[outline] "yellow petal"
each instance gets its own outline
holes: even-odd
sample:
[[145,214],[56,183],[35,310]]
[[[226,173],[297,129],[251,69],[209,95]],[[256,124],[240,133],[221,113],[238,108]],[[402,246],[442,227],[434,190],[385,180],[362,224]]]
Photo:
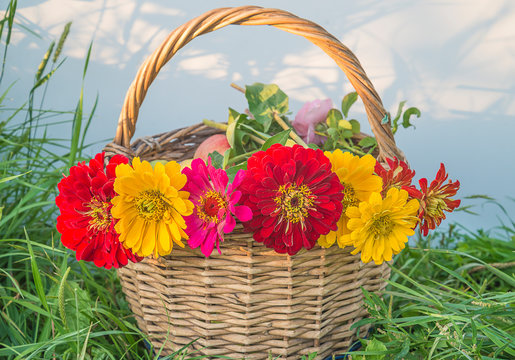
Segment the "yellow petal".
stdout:
[[335,243],[336,239],[336,233],[335,231],[331,231],[326,235],[321,235],[317,240],[319,245],[324,248],[328,248],[332,246]]
[[181,236],[177,223],[172,221],[168,226],[171,232],[172,238],[175,241],[180,241],[181,237]]
[[345,215],[349,218],[360,218],[361,216],[361,214],[360,209],[356,206],[352,206],[346,209]]
[[366,263],[369,262],[373,255],[374,246],[374,242],[376,241],[372,241],[368,240],[370,241],[366,241],[362,250],[362,261]]
[[144,234],[142,238],[141,250],[142,256],[147,256],[153,253],[155,247],[156,241],[156,230],[155,223],[153,222],[146,222],[144,232]]
[[169,254],[171,250],[172,244],[172,239],[170,238],[170,234],[168,231],[168,227],[164,222],[160,222],[159,225],[158,230],[158,243],[161,251],[159,253],[163,256]]
[[188,208],[187,208],[186,204],[182,198],[176,197],[178,198],[173,199],[173,203],[172,205],[175,210],[179,213],[183,215],[188,212]]
[[130,165],[126,164],[119,164],[115,169],[116,177],[117,179],[122,177],[129,176],[134,171],[132,167]]
[[352,236],[351,238],[352,233],[350,234],[346,234],[339,237],[338,238],[338,246],[341,248],[345,248],[343,247],[348,246],[353,245]]
[[389,242],[387,239],[385,242],[385,249],[383,255],[384,261],[391,261],[392,259],[392,250],[390,246],[389,247]]
[[367,170],[371,172],[373,172],[376,164],[376,160],[372,155],[368,154],[360,158],[360,165],[364,167]]
[[375,192],[371,194],[369,199],[368,202],[370,205],[370,206],[374,208],[374,211],[377,211],[381,209],[382,205],[382,200],[381,196],[379,192]]
[[139,157],[134,157],[132,161],[132,166],[135,171],[139,171],[141,165],[141,161]]
[[383,260],[383,256],[385,248],[385,242],[383,238],[378,238],[374,245],[373,253],[373,257],[374,261],[377,264],[381,264]]
[[125,246],[128,248],[134,248],[138,241],[138,240],[142,239],[145,222],[144,220],[137,216],[131,224],[130,227],[126,233],[125,242]]
[[361,219],[357,218],[351,218],[347,223],[347,228],[352,231],[359,229],[363,226],[363,223]]

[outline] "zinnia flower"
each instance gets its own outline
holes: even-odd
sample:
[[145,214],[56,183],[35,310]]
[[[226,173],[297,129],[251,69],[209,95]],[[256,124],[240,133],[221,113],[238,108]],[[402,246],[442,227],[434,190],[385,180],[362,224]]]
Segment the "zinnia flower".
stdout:
[[120,244],[119,237],[114,228],[116,222],[111,215],[110,211],[112,206],[111,199],[116,195],[113,187],[116,165],[128,163],[128,159],[120,154],[112,157],[104,169],[104,153],[99,153],[88,164],[81,162],[70,168],[70,175],[63,178],[58,184],[59,194],[56,198],[56,204],[60,210],[60,214],[57,219],[57,229],[61,234],[61,242],[68,248],[76,252],[77,260],[93,261],[96,266],[110,269],[111,267],[118,268],[126,265],[129,260],[136,262],[141,261],[141,258],[135,255],[131,251]]
[[330,99],[322,100],[317,99],[311,102],[306,102],[299,111],[292,122],[292,126],[299,136],[307,143],[313,143],[319,145],[323,144],[325,137],[316,134],[315,129],[316,125],[325,121],[328,113],[332,108],[332,102]]
[[191,168],[184,168],[182,172],[189,178],[184,189],[190,193],[190,199],[195,207],[192,215],[185,217],[187,227],[186,232],[189,236],[188,244],[193,248],[201,247],[202,253],[208,258],[212,252],[215,244],[219,253],[221,254],[219,244],[224,241],[224,234],[232,232],[236,224],[233,215],[241,221],[249,221],[252,217],[252,212],[249,207],[237,204],[242,194],[238,189],[245,174],[245,170],[239,170],[232,183],[228,184],[228,177],[224,169],[215,169],[210,163],[206,166],[202,159],[195,159],[191,164]]
[[132,160],[132,166],[125,164],[116,167],[116,179],[114,183],[114,189],[119,195],[112,199],[114,205],[111,211],[113,216],[120,220],[114,228],[120,233],[120,241],[127,247],[140,256],[147,256],[151,254],[155,257],[167,255],[172,251],[174,242],[184,248],[181,238],[189,238],[185,232],[186,224],[183,217],[193,214],[193,203],[188,200],[189,193],[181,190],[185,185],[187,180],[186,175],[182,174],[180,165],[174,161],[170,161],[165,165],[157,162],[154,169],[148,161],[142,161],[137,157]]
[[378,161],[375,166],[375,173],[381,177],[383,181],[383,188],[381,193],[384,198],[387,192],[390,188],[395,188],[407,190],[409,188],[414,188],[414,185],[411,184],[413,178],[415,174],[415,171],[410,169],[407,163],[404,162],[395,157],[393,160],[389,158],[386,159],[388,167],[386,170]]
[[318,240],[319,245],[323,247],[331,247],[337,240],[339,247],[343,248],[347,245],[351,245],[350,231],[347,227],[348,218],[345,212],[351,206],[356,206],[362,201],[367,201],[373,192],[380,192],[382,187],[382,181],[380,177],[373,174],[376,161],[371,155],[366,155],[362,157],[337,149],[333,152],[325,152],[325,155],[330,159],[332,166],[332,171],[336,173],[343,187],[342,213],[338,221],[338,229],[325,236],[321,236]]
[[427,179],[423,178],[419,180],[420,190],[414,189],[408,189],[411,196],[420,200],[420,209],[418,215],[422,222],[420,226],[420,230],[425,237],[428,233],[429,229],[434,229],[441,224],[442,220],[446,218],[444,211],[451,212],[459,206],[461,201],[452,199],[451,196],[455,196],[460,186],[459,181],[452,182],[450,179],[448,183],[444,184],[448,177],[443,163],[441,163],[439,171],[437,172],[436,179],[432,181],[429,187]]
[[241,185],[242,195],[242,203],[253,211],[253,219],[244,223],[246,230],[254,233],[253,238],[280,253],[296,254],[302,247],[310,249],[314,246],[319,236],[337,228],[337,221],[340,216],[342,207],[343,188],[337,176],[331,170],[331,163],[321,150],[315,150],[296,145],[289,147],[274,143],[268,150],[257,152],[248,159],[246,175]]
[[414,228],[418,222],[417,213],[419,206],[418,200],[414,199],[408,200],[408,191],[391,188],[383,201],[379,192],[372,193],[368,201],[360,202],[359,207],[353,206],[348,208],[346,213],[349,218],[348,228],[352,231],[351,236],[352,242],[356,249],[350,253],[355,254],[361,251],[361,259],[364,264],[372,260],[378,265],[385,261],[390,261],[393,254],[397,254],[404,248],[409,236],[414,234]]

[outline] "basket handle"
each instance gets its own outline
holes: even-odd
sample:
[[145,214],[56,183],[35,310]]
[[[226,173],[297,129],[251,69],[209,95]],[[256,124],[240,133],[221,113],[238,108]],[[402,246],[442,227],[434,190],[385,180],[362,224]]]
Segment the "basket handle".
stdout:
[[173,31],[164,41],[146,60],[141,66],[126,95],[119,119],[116,134],[113,142],[117,145],[130,149],[130,141],[134,133],[140,107],[151,84],[163,66],[174,56],[176,52],[197,36],[222,28],[228,25],[271,25],[282,30],[304,37],[319,47],[332,58],[343,71],[364,103],[369,122],[378,144],[380,161],[386,157],[397,157],[404,160],[403,152],[397,148],[389,123],[382,124],[382,120],[387,113],[382,104],[381,100],[355,55],[337,39],[320,26],[310,21],[303,19],[283,10],[262,8],[255,6],[242,6],[242,7],[214,9],[184,24]]

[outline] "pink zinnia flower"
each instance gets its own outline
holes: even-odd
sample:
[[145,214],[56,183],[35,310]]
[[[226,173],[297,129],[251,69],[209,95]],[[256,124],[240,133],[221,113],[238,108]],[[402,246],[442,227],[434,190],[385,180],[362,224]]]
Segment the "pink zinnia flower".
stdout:
[[321,100],[318,99],[311,102],[306,102],[299,111],[292,122],[292,126],[301,138],[307,143],[313,143],[321,146],[325,140],[325,137],[315,134],[315,129],[316,125],[325,121],[328,113],[333,108],[331,99]]
[[192,215],[185,217],[187,227],[186,232],[189,237],[188,243],[192,249],[201,246],[201,251],[206,257],[210,256],[216,243],[217,250],[221,255],[220,242],[224,242],[224,235],[232,232],[236,224],[233,214],[240,221],[249,221],[252,217],[252,212],[248,206],[237,205],[242,194],[238,188],[245,174],[245,170],[239,170],[232,183],[228,184],[228,177],[224,169],[215,169],[210,163],[206,166],[203,160],[195,159],[191,164],[191,168],[185,168],[181,171],[188,177],[184,190],[190,192],[190,199],[195,207]]

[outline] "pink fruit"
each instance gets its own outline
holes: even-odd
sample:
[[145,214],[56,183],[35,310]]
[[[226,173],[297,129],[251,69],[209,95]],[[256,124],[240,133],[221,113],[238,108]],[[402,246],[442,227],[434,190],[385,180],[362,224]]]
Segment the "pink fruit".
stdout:
[[230,146],[228,142],[225,134],[216,134],[211,136],[202,142],[196,150],[193,158],[200,158],[207,162],[208,160],[208,155],[213,152],[216,151],[222,155],[224,154],[226,150],[230,148]]

